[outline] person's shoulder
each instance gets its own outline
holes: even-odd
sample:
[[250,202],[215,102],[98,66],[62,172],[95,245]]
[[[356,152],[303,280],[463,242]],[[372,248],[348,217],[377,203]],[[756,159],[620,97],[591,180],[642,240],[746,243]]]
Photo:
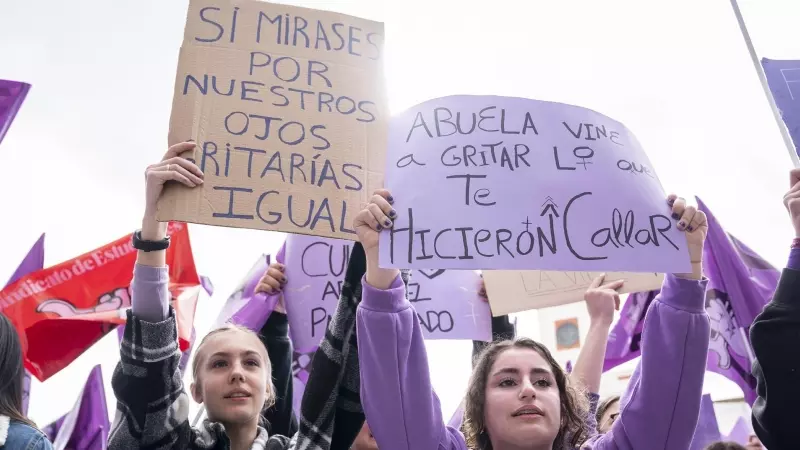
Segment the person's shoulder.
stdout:
[[11,420],[9,426],[5,444],[2,446],[4,450],[52,450],[52,445],[44,434],[39,430],[24,423]]

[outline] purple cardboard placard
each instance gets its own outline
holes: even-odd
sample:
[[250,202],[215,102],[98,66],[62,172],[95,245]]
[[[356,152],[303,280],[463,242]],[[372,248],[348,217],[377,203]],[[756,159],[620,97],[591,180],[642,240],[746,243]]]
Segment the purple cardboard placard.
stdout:
[[336,309],[341,291],[341,287],[348,264],[351,250],[352,242],[344,240],[303,235],[289,234],[285,243],[285,260],[287,283],[284,289],[284,298],[293,342],[297,353],[307,353],[317,347],[324,336],[329,321]]
[[582,271],[688,272],[690,265],[685,235],[678,230],[666,202],[666,195],[650,162],[634,136],[624,125],[589,109],[569,105],[519,98],[488,96],[451,96],[424,102],[394,117],[390,123],[387,153],[386,186],[395,198],[394,207],[398,214],[393,228],[380,234],[380,262],[382,267],[442,269],[528,269]]
[[[345,274],[349,263],[352,242],[344,240],[292,234],[288,236],[285,244],[285,262],[288,281],[284,289],[285,303],[295,350],[298,354],[310,353],[318,346],[337,307]],[[414,270],[409,282],[406,294],[416,311],[426,339],[465,339],[491,341],[491,313],[488,303],[479,297],[480,277],[475,271]]]
[[416,311],[426,339],[461,339],[491,341],[491,312],[488,303],[479,296],[480,277],[476,272],[468,270],[423,270],[413,270],[408,287],[408,297]]

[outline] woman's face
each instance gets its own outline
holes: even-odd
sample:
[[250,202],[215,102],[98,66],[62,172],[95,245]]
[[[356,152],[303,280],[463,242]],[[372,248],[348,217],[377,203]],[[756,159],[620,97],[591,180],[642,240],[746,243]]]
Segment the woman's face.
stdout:
[[618,400],[610,404],[601,417],[598,426],[598,432],[602,434],[606,433],[611,430],[612,426],[616,420],[619,414],[620,405]]
[[498,355],[488,374],[485,395],[484,419],[489,437],[494,447],[519,447],[552,444],[559,432],[561,421],[561,408],[560,395],[552,369],[546,360],[537,352],[531,349],[514,347],[506,350]]
[[227,426],[236,425],[243,425],[253,422],[257,423],[265,402],[267,391],[267,357],[264,347],[255,335],[232,329],[210,336],[202,346],[202,351],[196,356],[201,358],[196,381],[192,387],[193,396],[198,403],[204,403],[208,412],[209,419],[219,422]]

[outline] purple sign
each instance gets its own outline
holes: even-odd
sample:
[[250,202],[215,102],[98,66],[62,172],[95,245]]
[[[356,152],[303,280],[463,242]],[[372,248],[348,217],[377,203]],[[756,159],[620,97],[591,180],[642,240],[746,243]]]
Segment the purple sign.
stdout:
[[6,80],[0,80],[0,143],[1,143],[12,123],[19,109],[26,97],[30,89],[31,85],[26,83]]
[[444,269],[531,269],[577,271],[626,271],[678,273],[690,271],[690,264],[685,237],[671,218],[664,191],[650,161],[632,133],[622,124],[593,111],[575,106],[527,99],[490,96],[451,96],[428,101],[395,116],[390,123],[385,181],[395,200],[396,219],[393,227],[380,234],[381,267]]
[[491,313],[489,304],[478,295],[480,284],[480,277],[476,272],[468,270],[433,270],[423,269],[413,271],[408,286],[408,297],[416,311],[426,339],[458,339],[491,341]]
[[795,151],[800,155],[800,60],[771,60],[763,57],[762,64],[770,90],[795,146]]
[[[285,245],[285,262],[288,281],[284,290],[285,302],[295,349],[301,354],[312,352],[319,344],[324,335],[332,315],[337,307],[351,251],[351,241],[300,235],[288,235]],[[459,271],[431,270],[413,270],[408,286],[408,298],[415,308],[426,339],[469,339],[491,341],[491,312],[488,304],[479,297],[480,277],[476,272],[468,270]]]
[[338,304],[345,273],[348,266],[352,243],[350,241],[303,235],[289,234],[284,245],[286,273],[288,281],[284,289],[284,301],[289,321],[292,338],[297,353],[309,353],[317,347],[324,336],[329,322]]

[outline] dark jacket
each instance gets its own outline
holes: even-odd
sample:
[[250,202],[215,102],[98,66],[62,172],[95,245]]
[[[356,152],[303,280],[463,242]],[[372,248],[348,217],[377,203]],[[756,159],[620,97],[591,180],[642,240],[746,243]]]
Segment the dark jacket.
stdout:
[[755,320],[750,331],[751,342],[757,360],[753,366],[753,373],[757,380],[757,398],[752,409],[753,427],[764,446],[770,450],[779,450],[800,448],[800,415],[798,408],[800,399],[800,271],[786,268],[783,272],[773,298]]

